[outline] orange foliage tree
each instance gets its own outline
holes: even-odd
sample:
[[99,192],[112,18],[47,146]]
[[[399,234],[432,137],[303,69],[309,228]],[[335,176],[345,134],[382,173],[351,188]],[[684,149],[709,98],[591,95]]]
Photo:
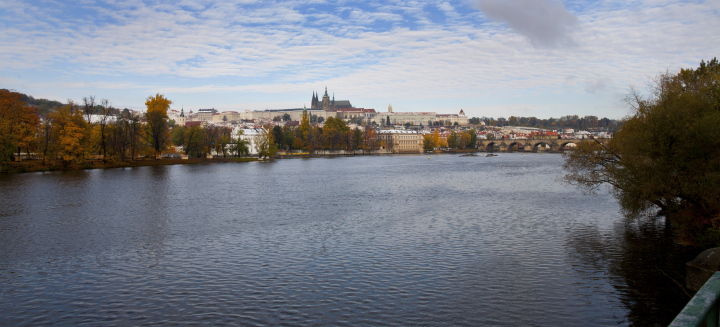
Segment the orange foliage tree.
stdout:
[[22,148],[29,152],[36,142],[36,131],[39,124],[39,118],[34,108],[26,105],[20,93],[0,89],[0,161],[7,161],[12,159],[14,152],[19,156]]

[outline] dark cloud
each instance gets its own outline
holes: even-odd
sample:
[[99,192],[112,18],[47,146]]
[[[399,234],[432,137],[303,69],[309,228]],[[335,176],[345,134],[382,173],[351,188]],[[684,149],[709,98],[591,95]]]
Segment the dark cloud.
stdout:
[[598,79],[594,80],[591,80],[585,83],[585,91],[590,94],[594,94],[602,91],[606,88],[609,81],[606,79]]
[[516,32],[525,36],[535,47],[544,48],[554,48],[574,46],[575,42],[571,36],[578,23],[577,18],[565,8],[561,2],[553,0],[476,0],[474,7],[482,11],[488,18],[505,23]]

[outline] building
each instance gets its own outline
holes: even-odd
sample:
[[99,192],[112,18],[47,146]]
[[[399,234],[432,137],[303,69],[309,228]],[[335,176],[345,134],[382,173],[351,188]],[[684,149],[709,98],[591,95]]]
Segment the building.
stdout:
[[194,120],[199,121],[211,122],[213,121],[213,117],[217,112],[217,110],[213,109],[199,109],[196,115]]
[[344,120],[353,122],[357,123],[361,121],[370,122],[372,118],[374,118],[377,114],[375,109],[356,108],[341,108],[336,110],[336,117]]
[[374,122],[379,125],[404,125],[408,123],[415,126],[423,125],[424,126],[432,126],[436,125],[447,126],[452,126],[456,123],[460,126],[466,126],[468,123],[468,119],[465,115],[463,109],[460,110],[459,114],[438,114],[435,112],[393,112],[392,106],[390,105],[387,113],[377,113],[374,118],[370,119],[370,122]]
[[412,153],[423,153],[423,134],[417,131],[395,130],[381,130],[377,132],[377,136],[381,141],[381,149],[393,150],[391,152],[400,154],[405,153],[409,154]]

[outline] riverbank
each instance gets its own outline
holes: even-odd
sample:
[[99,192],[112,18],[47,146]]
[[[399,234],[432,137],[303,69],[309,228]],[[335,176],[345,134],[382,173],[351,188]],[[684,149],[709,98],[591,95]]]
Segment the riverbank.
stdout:
[[191,158],[187,159],[167,158],[159,159],[155,160],[150,158],[124,162],[111,161],[105,162],[98,160],[90,160],[80,164],[72,164],[64,166],[56,163],[50,164],[43,164],[42,160],[29,160],[18,162],[11,162],[3,164],[0,173],[19,173],[32,172],[61,171],[91,169],[102,169],[132,167],[172,165],[181,164],[218,163],[247,162],[258,161],[257,157],[246,157],[234,158],[228,157],[226,158]]
[[[257,157],[217,157],[215,158],[191,158],[187,159],[171,158],[154,159],[150,158],[145,158],[132,161],[120,162],[112,160],[107,162],[99,160],[89,160],[81,164],[71,164],[64,166],[58,163],[48,164],[43,164],[42,160],[26,160],[19,162],[11,162],[5,163],[0,166],[0,173],[15,173],[76,170],[93,169],[105,169],[130,167],[153,166],[184,164],[215,163],[246,162],[260,161]],[[279,152],[275,157],[265,160],[302,158],[325,157],[364,156],[391,155],[398,154],[391,151],[349,151],[337,150],[333,151],[327,150],[324,151],[320,150],[311,154],[307,152]],[[414,155],[441,154],[468,155],[486,152],[475,149],[455,149],[453,150],[441,150],[427,151],[423,153],[401,153],[399,154]]]

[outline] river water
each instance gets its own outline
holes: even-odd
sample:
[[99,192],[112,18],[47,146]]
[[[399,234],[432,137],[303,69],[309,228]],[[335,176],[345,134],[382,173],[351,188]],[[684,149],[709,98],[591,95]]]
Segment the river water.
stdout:
[[606,192],[586,196],[561,181],[563,157],[551,154],[501,154],[496,157],[422,156],[418,155],[299,159],[270,162],[183,165],[118,169],[0,175],[0,321],[2,325],[130,325],[204,324],[219,325],[451,325],[456,326],[501,325],[575,326],[602,325],[666,325],[689,299],[677,283],[683,283],[684,265],[698,250],[675,246],[663,236],[662,221],[647,219],[629,222],[622,217],[615,199]]

